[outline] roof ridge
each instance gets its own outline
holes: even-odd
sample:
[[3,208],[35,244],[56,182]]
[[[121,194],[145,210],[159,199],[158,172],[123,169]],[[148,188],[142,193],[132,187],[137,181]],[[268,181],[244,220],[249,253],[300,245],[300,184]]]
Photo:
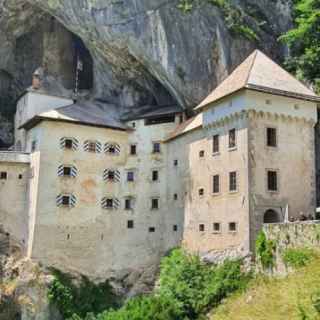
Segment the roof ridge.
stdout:
[[246,79],[245,84],[244,86],[246,87],[248,83],[253,67],[255,63],[256,58],[259,51],[257,48],[253,53],[254,56],[251,63]]

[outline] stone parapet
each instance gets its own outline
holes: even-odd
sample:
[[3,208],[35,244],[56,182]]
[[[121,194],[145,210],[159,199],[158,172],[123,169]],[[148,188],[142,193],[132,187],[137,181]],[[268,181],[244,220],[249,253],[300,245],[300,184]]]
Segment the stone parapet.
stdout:
[[1,162],[8,163],[30,163],[30,154],[26,153],[11,151],[0,151],[0,164]]

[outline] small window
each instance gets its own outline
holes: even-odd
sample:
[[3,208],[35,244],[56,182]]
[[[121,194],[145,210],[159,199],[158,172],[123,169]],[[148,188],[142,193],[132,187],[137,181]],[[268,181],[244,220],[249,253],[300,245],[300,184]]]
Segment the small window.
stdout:
[[94,152],[95,154],[96,150],[96,142],[90,142],[88,143],[88,147],[87,151],[90,152]]
[[272,103],[270,99],[268,99],[265,101],[267,105],[271,105]]
[[128,220],[127,223],[127,228],[129,229],[133,229],[134,227],[134,221],[132,220]]
[[135,145],[131,145],[130,148],[130,155],[136,155],[137,153],[137,146]]
[[219,135],[214,135],[213,138],[213,154],[219,153]]
[[110,199],[106,199],[106,203],[105,207],[110,209],[113,208],[113,199],[109,198]]
[[178,195],[179,194],[175,193],[173,198],[175,199],[173,200],[178,200]]
[[153,170],[152,173],[152,181],[158,181],[159,179],[159,172],[157,170]]
[[151,207],[153,210],[158,209],[159,209],[159,199],[157,198],[153,198],[151,201]]
[[111,155],[113,156],[117,155],[118,156],[120,154],[121,148],[119,144],[115,143],[111,143],[107,142],[108,143],[105,143],[104,147],[104,151],[107,155]]
[[237,191],[237,174],[234,170],[234,172],[230,172],[229,175],[229,191],[232,192]]
[[214,175],[213,178],[213,192],[214,194],[218,194],[220,191],[220,176],[218,175]]
[[18,177],[19,180],[23,179],[23,175],[21,174],[19,174]]
[[62,199],[62,205],[65,206],[70,206],[71,202],[71,197],[69,196],[63,196]]
[[127,198],[126,200],[125,198],[125,210],[131,210],[132,208],[132,199],[131,198]]
[[160,153],[161,152],[160,143],[158,142],[154,142],[153,145],[153,153]]
[[115,146],[114,145],[110,145],[109,148],[108,153],[113,154],[117,153],[116,152]]
[[107,180],[112,181],[116,180],[115,179],[115,172],[113,170],[109,170],[107,174]]
[[269,128],[265,129],[267,130],[267,146],[272,147],[276,147],[277,145],[277,133],[275,128]]
[[174,166],[177,167],[178,165],[178,160],[176,158],[174,161]]
[[35,140],[33,140],[31,144],[31,152],[35,152],[37,148],[37,141]]
[[237,230],[237,223],[233,222],[230,222],[229,225],[229,231],[232,232],[236,232]]
[[7,175],[8,177],[7,173],[8,172],[0,172],[0,180],[7,180]]
[[267,172],[267,176],[268,182],[267,180],[268,191],[278,191],[278,184],[277,171],[271,171],[271,170]]
[[71,176],[71,167],[63,167],[63,176]]
[[215,233],[219,233],[221,230],[221,224],[216,222],[217,223],[213,223],[213,230]]
[[129,182],[133,182],[134,180],[134,172],[133,171],[129,171],[128,173],[127,171],[127,181]]
[[199,151],[199,157],[202,158],[204,157],[205,153],[205,152],[206,151],[203,150]]
[[150,233],[154,233],[155,231],[155,227],[149,227],[149,231]]
[[72,139],[65,139],[64,144],[64,148],[67,149],[72,149],[73,145],[73,143]]
[[177,225],[173,225],[173,231],[176,232],[178,231],[178,226]]
[[236,129],[233,129],[229,130],[229,148],[231,149],[236,147]]
[[204,194],[204,188],[200,188],[198,191],[199,196],[203,196]]
[[203,224],[199,224],[199,230],[200,232],[204,232],[205,230],[205,225]]
[[136,127],[136,123],[134,122],[132,122],[132,127],[135,128]]

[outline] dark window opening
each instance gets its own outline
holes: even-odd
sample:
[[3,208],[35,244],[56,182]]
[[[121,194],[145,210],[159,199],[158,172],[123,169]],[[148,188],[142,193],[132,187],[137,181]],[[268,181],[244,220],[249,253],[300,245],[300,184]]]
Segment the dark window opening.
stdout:
[[236,129],[233,129],[229,130],[229,148],[235,148],[236,146]]
[[219,193],[220,191],[220,176],[218,175],[214,175],[213,178],[213,193]]
[[198,191],[199,196],[203,196],[204,194],[204,189],[202,188],[201,187]]
[[145,124],[146,126],[151,125],[161,124],[166,123],[170,123],[175,122],[175,115],[170,115],[166,116],[163,116],[155,118],[145,119]]
[[269,171],[267,172],[268,186],[268,191],[276,191],[278,190],[277,171]]
[[174,232],[178,231],[178,226],[177,225],[173,225],[173,230]]
[[132,171],[128,172],[127,173],[127,181],[129,182],[133,182],[134,180],[134,172]]
[[23,175],[21,174],[19,174],[18,177],[19,180],[23,179]]
[[63,196],[62,199],[62,205],[67,206],[69,206],[71,202],[71,197],[69,196]]
[[71,176],[71,167],[64,167],[63,170],[63,175],[66,176]]
[[266,211],[263,218],[264,220],[263,222],[267,224],[270,223],[279,223],[280,221],[278,213],[274,210],[270,209]]
[[155,231],[155,227],[149,227],[149,231],[150,233],[154,233]]
[[130,154],[132,155],[136,155],[137,153],[137,149],[136,145],[131,145],[130,148]]
[[218,153],[219,151],[219,135],[214,135],[213,138],[213,153]]
[[276,129],[274,128],[268,128],[266,129],[267,131],[267,146],[272,147],[276,147],[277,145],[277,138]]
[[125,199],[125,210],[131,210],[132,208],[132,199],[128,198],[129,199]]
[[176,192],[174,195],[174,200],[178,200],[178,194]]
[[67,149],[72,149],[73,145],[73,143],[72,139],[66,139],[65,142],[64,147]]
[[178,166],[178,160],[176,158],[174,161],[174,166]]
[[205,225],[203,224],[199,224],[199,230],[200,232],[204,232],[205,230]]
[[113,208],[113,199],[106,199],[106,208],[110,208],[108,209]]
[[237,191],[237,173],[235,172],[230,172],[229,175],[229,190],[230,192],[235,191]]
[[229,225],[229,231],[232,232],[236,232],[237,230],[237,224],[234,222],[230,222]]
[[115,172],[111,170],[109,170],[108,173],[107,179],[113,181],[115,178]]
[[213,223],[213,231],[216,232],[220,232],[221,228],[221,224],[219,223]]
[[88,152],[96,152],[96,142],[89,142],[88,145]]
[[8,177],[7,173],[8,172],[0,172],[0,180],[7,180],[7,175]]
[[159,179],[159,175],[158,171],[154,170],[153,172],[152,170],[152,181],[158,181]]
[[204,157],[205,153],[205,152],[206,151],[203,150],[199,151],[199,157],[202,158]]
[[160,153],[161,152],[160,143],[158,142],[154,142],[153,145],[153,153]]
[[108,151],[108,153],[113,154],[117,153],[116,152],[115,146],[114,145],[110,145]]
[[151,204],[151,208],[154,209],[159,209],[159,199],[158,198],[154,198],[153,200],[152,198]]
[[129,229],[133,229],[134,227],[134,221],[132,220],[128,220],[127,223],[127,228]]

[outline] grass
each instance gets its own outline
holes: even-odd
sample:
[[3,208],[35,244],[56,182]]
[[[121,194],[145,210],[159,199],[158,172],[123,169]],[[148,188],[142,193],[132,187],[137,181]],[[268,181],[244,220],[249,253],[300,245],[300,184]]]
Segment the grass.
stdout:
[[[230,297],[211,314],[210,320],[280,320],[284,319],[297,320],[307,319],[314,320],[320,319],[320,314],[317,313],[312,303],[312,297],[320,288],[320,256],[318,255],[306,266],[299,269],[283,278],[270,278],[259,276],[252,280],[247,290],[243,293],[237,293]],[[303,317],[303,313],[307,314],[307,317]]]

